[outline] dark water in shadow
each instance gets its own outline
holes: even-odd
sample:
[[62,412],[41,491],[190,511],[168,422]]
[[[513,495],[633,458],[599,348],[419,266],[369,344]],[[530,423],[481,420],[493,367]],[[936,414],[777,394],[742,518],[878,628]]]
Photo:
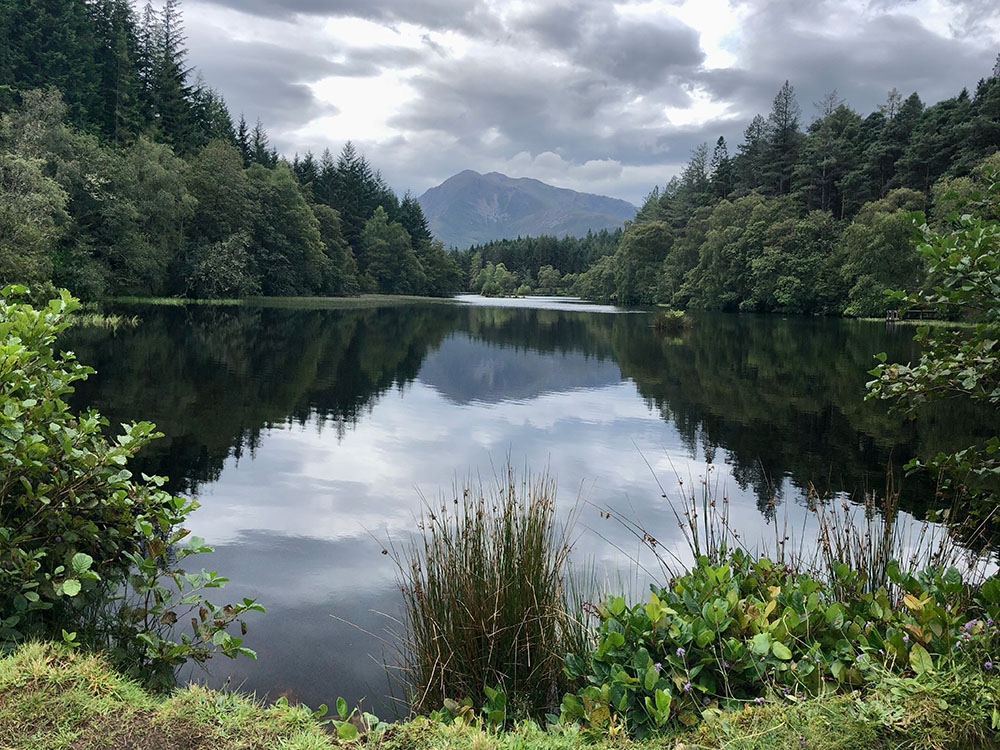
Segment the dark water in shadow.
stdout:
[[[805,517],[805,492],[810,485],[842,492],[883,485],[887,463],[960,445],[987,428],[975,414],[948,407],[909,423],[862,399],[867,370],[880,350],[899,360],[913,356],[912,331],[856,321],[725,315],[700,315],[680,338],[653,332],[648,314],[560,304],[543,309],[509,304],[423,304],[357,309],[279,309],[264,307],[141,307],[142,325],[129,331],[71,330],[64,343],[99,372],[77,390],[77,402],[98,407],[113,423],[149,418],[166,434],[140,456],[135,470],[169,475],[171,490],[197,496],[203,505],[189,525],[217,549],[202,564],[232,578],[224,597],[259,596],[269,614],[252,619],[248,644],[259,652],[259,661],[213,660],[210,674],[192,675],[216,686],[227,681],[271,698],[284,694],[314,706],[343,696],[386,714],[381,638],[398,606],[391,559],[381,554],[381,538],[403,539],[413,530],[422,497],[436,498],[469,474],[489,475],[509,455],[515,465],[549,469],[559,482],[561,508],[571,508],[580,494],[594,503],[633,511],[667,548],[683,549],[676,523],[656,480],[668,488],[708,475],[732,500],[732,517],[748,537],[771,534],[776,510],[794,527]],[[610,571],[643,578],[627,560],[637,546],[629,535],[588,506],[582,509],[578,553]],[[914,481],[905,488],[904,505],[919,518],[931,490]]]

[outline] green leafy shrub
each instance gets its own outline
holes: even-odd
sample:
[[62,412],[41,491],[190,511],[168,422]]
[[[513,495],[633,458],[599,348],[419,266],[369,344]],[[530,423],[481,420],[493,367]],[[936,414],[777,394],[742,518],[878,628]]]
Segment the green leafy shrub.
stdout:
[[560,722],[580,723],[591,730],[606,732],[623,723],[628,732],[639,737],[679,726],[692,726],[706,717],[769,701],[792,702],[841,690],[863,688],[875,672],[925,674],[945,665],[990,672],[1000,638],[995,622],[1000,601],[1000,580],[993,577],[975,590],[964,583],[958,569],[931,569],[919,574],[904,573],[893,563],[887,572],[900,593],[900,601],[891,600],[885,586],[868,592],[865,575],[842,564],[831,571],[835,581],[823,580],[738,551],[716,566],[703,556],[688,573],[675,577],[667,588],[654,588],[647,603],[628,607],[623,597],[614,597],[598,607],[597,647],[589,653],[568,655],[567,672],[581,687],[563,698]]
[[[206,589],[221,587],[226,579],[214,572],[186,573],[180,565],[190,555],[211,550],[195,537],[185,547],[179,545],[189,532],[181,525],[198,504],[162,491],[163,478],[145,476],[137,482],[127,467],[130,457],[158,435],[150,422],[129,423],[113,441],[104,436],[107,421],[93,409],[76,415],[64,400],[77,381],[93,373],[67,352],[57,353],[55,341],[79,303],[64,292],[41,310],[16,299],[28,290],[11,285],[0,292],[0,648],[33,638],[63,640],[72,645],[108,649],[131,673],[164,688],[172,682],[174,668],[189,658],[204,661],[213,653],[254,655],[226,630],[247,611],[262,608],[251,600],[218,608],[203,598]],[[174,640],[176,623],[194,612],[193,633]]]
[[[990,165],[981,169],[982,188],[964,196],[949,192],[941,198],[960,201],[967,213],[952,213],[943,232],[929,226],[921,213],[914,215],[921,237],[915,248],[928,268],[928,277],[919,292],[886,291],[887,300],[900,304],[901,309],[916,307],[930,308],[950,317],[963,317],[976,325],[956,331],[926,326],[918,328],[914,338],[920,345],[920,357],[915,363],[889,363],[885,353],[875,355],[879,363],[872,371],[867,397],[889,401],[897,409],[909,415],[929,401],[946,398],[960,398],[978,402],[997,415],[1000,405],[1000,223],[1000,172]],[[926,470],[937,476],[945,489],[955,488],[993,509],[1000,494],[1000,436],[994,435],[984,442],[953,453],[909,461],[907,471]],[[974,510],[978,504],[965,504]]]

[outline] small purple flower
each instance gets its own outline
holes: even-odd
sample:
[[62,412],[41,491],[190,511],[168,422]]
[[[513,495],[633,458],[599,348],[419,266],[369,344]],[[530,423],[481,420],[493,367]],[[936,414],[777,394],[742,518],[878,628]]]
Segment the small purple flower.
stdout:
[[702,698],[702,705],[706,706],[710,704],[710,700],[707,696]]
[[986,670],[990,670],[994,667],[992,661],[988,660],[984,662],[984,666]]
[[662,665],[659,661],[653,664],[655,671],[659,672],[661,671]]
[[676,648],[676,655],[679,657],[684,657],[686,653],[685,649],[681,647]]
[[907,634],[904,634],[902,638],[902,639],[904,643],[908,643],[909,642],[909,638]]
[[784,694],[787,695],[791,692],[790,688],[786,686],[782,688]]
[[969,633],[963,633],[962,636],[963,640],[967,642],[971,639],[971,637]]
[[765,702],[765,698],[763,697],[759,697],[755,698],[755,703],[759,704],[763,704]]
[[684,692],[689,692],[692,688],[691,682],[687,682],[683,687]]
[[728,661],[724,660],[722,662],[722,666],[724,669],[728,669],[730,667],[730,663]]
[[988,626],[993,626],[994,622],[993,622],[992,618],[988,618],[987,621],[986,620]]

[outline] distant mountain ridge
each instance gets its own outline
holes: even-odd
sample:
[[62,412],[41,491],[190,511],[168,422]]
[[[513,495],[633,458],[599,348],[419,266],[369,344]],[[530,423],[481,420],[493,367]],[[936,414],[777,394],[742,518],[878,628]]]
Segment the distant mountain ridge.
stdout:
[[628,201],[555,187],[531,178],[512,178],[497,172],[480,174],[472,170],[465,170],[453,176],[438,186],[428,190],[417,199],[435,238],[449,247],[463,248],[493,240],[521,236],[556,235],[585,236],[589,230],[615,229],[634,217],[637,209]]

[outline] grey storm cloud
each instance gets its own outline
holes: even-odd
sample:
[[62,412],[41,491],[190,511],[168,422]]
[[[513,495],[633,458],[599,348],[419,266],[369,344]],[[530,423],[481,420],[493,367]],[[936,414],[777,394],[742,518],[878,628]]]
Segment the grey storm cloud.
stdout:
[[529,33],[548,49],[562,50],[576,65],[601,71],[626,84],[652,85],[674,71],[692,69],[701,64],[705,56],[700,47],[698,32],[680,21],[639,22],[620,18],[611,4],[602,2],[587,2],[536,7],[514,21],[515,30]]
[[270,0],[205,0],[212,4],[229,8],[248,14],[277,19],[288,20],[300,15],[334,18],[360,18],[386,24],[405,23],[414,23],[433,30],[458,29],[479,32],[496,30],[495,18],[482,0],[290,0],[280,2]]
[[323,57],[312,55],[269,43],[240,41],[223,37],[203,35],[198,29],[189,29],[189,44],[198,69],[208,86],[215,88],[223,95],[234,117],[244,112],[250,122],[259,117],[267,126],[277,128],[295,125],[324,114],[334,114],[337,109],[316,99],[308,83],[328,75],[342,75],[352,67],[335,63]]
[[[813,104],[835,89],[848,105],[865,115],[885,100],[889,90],[896,87],[904,96],[915,91],[929,104],[957,94],[963,85],[973,87],[978,79],[989,72],[991,64],[980,48],[935,34],[913,17],[894,12],[902,3],[883,3],[886,12],[875,16],[848,36],[830,36],[821,20],[828,3],[804,4],[787,0],[764,4],[748,18],[743,30],[742,64],[737,68],[701,71],[694,76],[715,96],[729,101],[749,119],[756,112],[766,113],[777,90],[786,79],[794,86],[806,123],[816,114]],[[994,6],[994,17],[1000,15],[1000,8]]]
[[[723,42],[735,61],[726,67],[711,67],[699,30],[665,13],[639,15],[620,11],[609,0],[537,0],[519,5],[493,0],[189,0],[204,12],[227,19],[210,35],[189,27],[191,60],[235,111],[261,117],[279,148],[294,150],[335,148],[352,137],[398,189],[423,189],[461,169],[498,168],[552,152],[566,169],[601,163],[585,173],[607,175],[625,168],[662,170],[661,184],[680,168],[697,145],[725,136],[733,153],[746,126],[755,113],[767,114],[776,91],[787,78],[795,86],[805,125],[816,114],[812,105],[833,89],[862,115],[873,110],[893,87],[906,95],[916,90],[927,104],[955,95],[989,73],[997,52],[998,0],[940,0],[951,19],[947,29],[931,28],[914,15],[915,0],[728,0],[741,17],[741,25]],[[367,142],[365,133],[333,133],[326,144],[297,133],[313,120],[337,110],[314,96],[313,86],[328,77],[372,77],[394,70],[413,94],[397,105],[388,120],[389,134]],[[337,42],[290,47],[288,28],[315,31],[318,23],[357,18],[400,32],[400,46]],[[282,47],[224,31],[237,17],[221,9],[240,11],[262,39],[268,22],[284,28]],[[684,112],[708,97],[714,114],[672,122],[665,108]],[[615,194],[636,202],[650,186],[622,183]],[[402,23],[419,29],[408,46],[402,42]],[[448,36],[465,39],[466,49],[457,53]],[[337,101],[343,111],[366,103]]]

